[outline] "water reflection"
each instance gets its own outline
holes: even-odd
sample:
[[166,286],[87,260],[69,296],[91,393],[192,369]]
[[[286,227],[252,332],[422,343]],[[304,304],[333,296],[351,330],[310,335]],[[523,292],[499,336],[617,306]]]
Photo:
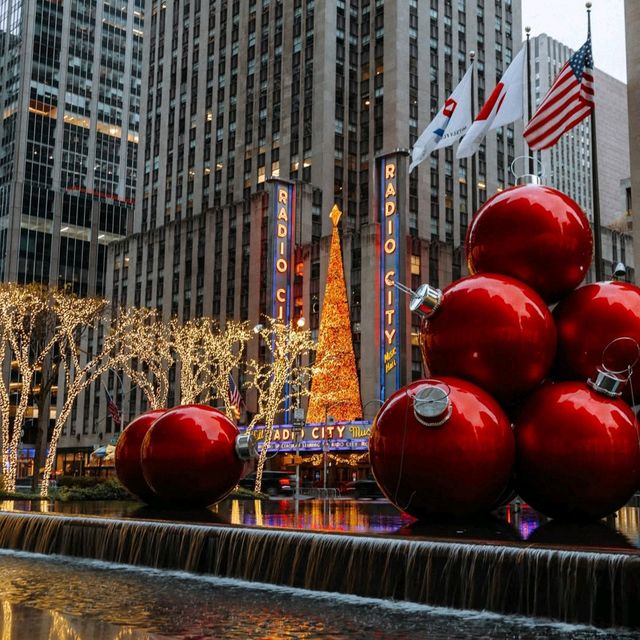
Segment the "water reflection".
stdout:
[[253,585],[232,580],[148,569],[130,568],[107,563],[58,557],[52,558],[0,551],[0,601],[2,608],[2,640],[114,640],[222,638],[226,640],[299,640],[412,640],[416,638],[435,640],[468,640],[479,638],[533,640],[549,639],[566,640],[626,640],[637,636],[631,631],[620,629],[608,631],[580,625],[554,624],[539,620],[480,612],[456,611],[415,604],[376,600],[336,594],[316,594],[298,589]]
[[36,511],[83,515],[90,515],[212,524],[224,524],[282,528],[314,531],[427,537],[458,540],[475,540],[514,542],[521,541],[558,546],[572,545],[596,548],[640,548],[640,507],[635,500],[611,517],[588,526],[581,525],[569,526],[553,522],[524,504],[513,502],[502,509],[494,516],[470,522],[416,521],[412,517],[402,513],[385,500],[311,500],[273,499],[268,501],[229,499],[207,509],[161,509],[134,502],[97,502],[57,503],[18,501],[0,501],[0,509],[7,511]]
[[149,634],[131,627],[120,627],[100,621],[66,615],[56,610],[42,610],[4,600],[2,601],[1,640],[23,640],[27,638],[34,640],[141,640],[150,638]]
[[294,500],[264,501],[254,500],[229,500],[210,508],[231,524],[250,525],[320,531],[331,531],[357,533],[393,533],[415,520],[412,517],[401,513],[386,501],[372,502],[361,502],[350,500],[306,500],[298,502]]

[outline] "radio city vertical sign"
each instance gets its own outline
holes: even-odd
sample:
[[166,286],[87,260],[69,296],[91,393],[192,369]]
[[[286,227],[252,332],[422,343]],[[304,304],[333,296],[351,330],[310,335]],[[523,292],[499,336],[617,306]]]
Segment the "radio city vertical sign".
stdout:
[[292,298],[292,284],[295,224],[295,184],[274,180],[272,183],[273,187],[270,232],[272,236],[270,244],[272,251],[271,267],[272,271],[272,299],[271,316],[277,320],[286,324],[291,320]]
[[404,284],[406,257],[406,230],[404,206],[406,185],[406,151],[400,150],[377,159],[379,241],[377,250],[379,258],[379,324],[380,370],[379,397],[384,400],[402,386],[403,371],[405,359],[403,346],[406,334],[406,301],[395,285],[396,281]]

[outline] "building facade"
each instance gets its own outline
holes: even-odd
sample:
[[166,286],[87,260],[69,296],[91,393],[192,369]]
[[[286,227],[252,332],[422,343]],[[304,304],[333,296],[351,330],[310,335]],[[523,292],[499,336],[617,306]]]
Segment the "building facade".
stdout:
[[[640,5],[632,0],[625,0],[624,6],[625,16],[626,46],[628,98],[628,113],[630,152],[631,177],[629,209],[631,215],[633,227],[635,264],[640,266],[640,129],[637,125],[640,120],[640,43],[637,38],[637,34],[640,27]],[[635,283],[640,285],[640,274],[637,270],[635,276]]]
[[[77,294],[105,296],[106,246],[131,230],[136,181],[142,83],[144,0],[74,0],[70,2],[51,2],[43,0],[8,0],[0,4],[0,252],[0,279],[22,283],[37,282],[53,286],[65,286]],[[81,405],[79,415],[85,418],[81,432],[95,433],[104,429],[98,424],[94,431]],[[104,394],[97,384],[91,397],[80,402],[98,405]],[[24,440],[27,450],[31,431],[27,428]],[[84,443],[88,446],[96,444],[96,436]]]
[[102,2],[91,0],[57,4],[40,0],[3,2],[0,12],[0,94],[3,100],[0,124],[2,143],[0,150],[0,276],[4,280],[69,286],[80,295],[103,295],[107,243],[127,233],[127,221],[135,194],[141,75],[143,1]]
[[[627,111],[627,88],[625,84],[596,68],[594,72],[596,109],[598,174],[602,253],[602,273],[605,278],[611,277],[618,262],[623,262],[627,268],[627,279],[633,281],[635,272],[630,229],[627,224],[628,219],[625,191],[621,184],[629,175],[629,133]],[[593,205],[591,148],[592,142],[590,117],[566,133],[551,149],[533,152],[543,176],[543,182],[566,193],[578,203],[593,223]],[[532,101],[534,110],[544,97],[562,67],[574,52],[570,48],[544,33],[531,41],[531,55]]]
[[[124,303],[157,307],[165,318],[207,316],[256,322],[273,308],[269,271],[274,241],[269,234],[274,195],[282,184],[294,185],[296,222],[293,257],[291,316],[304,315],[313,333],[319,326],[332,225],[328,215],[335,203],[343,212],[341,226],[343,255],[363,405],[390,394],[380,365],[385,313],[379,294],[382,284],[380,249],[384,244],[385,172],[393,171],[394,210],[399,213],[392,245],[397,248],[398,279],[415,288],[424,281],[442,287],[465,273],[463,242],[472,211],[471,160],[456,160],[453,147],[435,153],[408,177],[406,153],[466,71],[470,50],[476,51],[478,102],[483,103],[520,47],[521,20],[520,3],[509,0],[442,0],[395,2],[380,0],[237,0],[178,2],[151,1],[145,35],[142,119],[136,210],[132,236],[113,245],[109,266],[109,296]],[[477,156],[478,202],[513,182],[509,164],[522,152],[521,122],[490,133]],[[416,319],[408,314],[408,298],[396,298],[397,350],[394,359],[398,385],[423,375]],[[145,407],[140,395],[126,387],[116,392],[127,420]],[[175,380],[171,400],[177,402]]]

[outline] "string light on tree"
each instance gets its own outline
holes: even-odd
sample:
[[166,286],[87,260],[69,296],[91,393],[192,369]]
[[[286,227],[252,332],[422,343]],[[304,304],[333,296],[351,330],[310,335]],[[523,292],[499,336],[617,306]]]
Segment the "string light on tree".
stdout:
[[298,329],[293,323],[283,324],[271,318],[266,318],[263,324],[257,325],[254,329],[255,333],[264,343],[268,352],[266,361],[262,363],[254,359],[248,360],[247,367],[249,381],[247,386],[256,389],[258,396],[257,411],[247,429],[250,433],[258,424],[264,425],[264,437],[257,465],[255,491],[261,491],[262,474],[267,453],[273,434],[273,427],[276,417],[284,408],[293,395],[293,389],[297,391],[312,372],[311,368],[300,364],[300,357],[314,349],[315,344],[311,337],[310,331]]
[[127,315],[132,327],[131,334],[122,336],[117,347],[118,352],[123,356],[121,368],[145,396],[149,409],[155,409],[166,408],[169,389],[169,371],[174,362],[172,350],[172,341],[171,326],[160,318],[154,309],[130,309],[120,312]]
[[123,368],[130,360],[132,352],[118,348],[127,340],[142,347],[147,344],[145,338],[150,326],[144,321],[149,318],[149,310],[130,308],[118,314],[111,320],[109,329],[101,347],[95,353],[82,350],[79,332],[73,328],[70,318],[74,315],[69,307],[73,306],[84,328],[92,328],[97,331],[99,326],[105,322],[104,313],[107,305],[106,301],[86,298],[72,299],[65,300],[67,307],[67,314],[63,313],[60,317],[64,338],[58,343],[63,355],[64,381],[65,396],[64,401],[55,421],[43,474],[41,493],[45,497],[48,493],[49,483],[55,463],[57,447],[64,426],[79,395],[110,369]]

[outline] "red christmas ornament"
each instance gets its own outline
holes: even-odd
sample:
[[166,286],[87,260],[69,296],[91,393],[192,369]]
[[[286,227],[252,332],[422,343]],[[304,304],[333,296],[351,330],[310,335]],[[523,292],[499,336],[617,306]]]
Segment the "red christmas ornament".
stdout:
[[556,335],[552,317],[543,301],[532,289],[510,277],[492,274],[479,274],[454,282],[437,296],[432,289],[422,296],[424,286],[419,288],[410,307],[426,316],[422,326],[422,350],[427,374],[434,376],[447,375],[469,380],[480,386],[501,401],[509,402],[530,391],[542,381],[548,373],[555,355]]
[[544,385],[528,399],[515,423],[516,451],[516,478],[519,493],[526,502],[546,516],[563,519],[597,519],[612,513],[624,505],[633,495],[640,484],[640,453],[637,428],[632,410],[621,400],[609,397],[580,382],[563,382]]
[[511,276],[529,285],[547,302],[557,301],[580,284],[586,275],[592,258],[593,240],[588,219],[575,201],[558,190],[545,186],[531,184],[512,187],[496,194],[483,205],[471,222],[466,236],[465,249],[470,273],[498,273]]
[[148,503],[153,501],[156,496],[145,480],[142,471],[140,455],[143,439],[155,420],[166,412],[165,408],[146,412],[135,418],[120,435],[115,451],[115,467],[118,480],[132,493],[143,501]]
[[396,392],[382,406],[373,424],[369,445],[369,452],[373,474],[385,495],[400,509],[418,518],[436,514],[460,517],[485,512],[495,507],[510,481],[514,462],[514,439],[509,421],[497,402],[481,389],[466,381],[448,377],[437,379],[419,380]]
[[207,506],[224,498],[237,484],[244,470],[246,458],[256,456],[251,436],[240,435],[233,422],[217,409],[201,405],[183,405],[170,410],[155,421],[145,437],[141,451],[141,461],[144,478],[161,500],[178,504]]
[[558,305],[553,312],[558,332],[557,367],[559,375],[565,378],[587,379],[594,376],[599,365],[604,365],[608,370],[623,372],[635,363],[634,371],[624,397],[630,401],[632,391],[636,403],[640,402],[640,367],[637,363],[640,340],[640,288],[625,282],[610,281],[588,284],[576,290]]

